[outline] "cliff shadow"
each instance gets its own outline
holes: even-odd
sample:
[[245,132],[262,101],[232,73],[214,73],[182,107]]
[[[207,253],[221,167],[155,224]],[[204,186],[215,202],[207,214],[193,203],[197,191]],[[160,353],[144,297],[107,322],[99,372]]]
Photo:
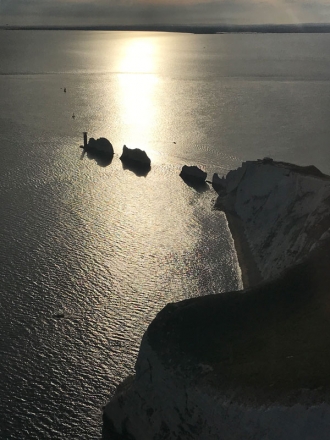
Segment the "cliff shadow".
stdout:
[[135,161],[121,159],[122,166],[124,170],[128,170],[132,172],[138,176],[139,177],[146,177],[151,170],[151,166],[146,164],[139,163]]

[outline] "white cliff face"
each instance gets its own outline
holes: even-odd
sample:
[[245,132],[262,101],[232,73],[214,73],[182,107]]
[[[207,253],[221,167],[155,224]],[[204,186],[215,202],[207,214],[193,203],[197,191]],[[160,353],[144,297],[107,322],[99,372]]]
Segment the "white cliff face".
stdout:
[[301,174],[291,170],[289,166],[280,165],[276,163],[265,163],[259,162],[246,162],[237,170],[229,172],[225,179],[226,190],[225,205],[235,211],[242,220],[245,234],[263,278],[267,279],[275,277],[286,268],[292,265],[308,254],[312,247],[315,247],[329,228],[330,224],[330,181],[322,178]]

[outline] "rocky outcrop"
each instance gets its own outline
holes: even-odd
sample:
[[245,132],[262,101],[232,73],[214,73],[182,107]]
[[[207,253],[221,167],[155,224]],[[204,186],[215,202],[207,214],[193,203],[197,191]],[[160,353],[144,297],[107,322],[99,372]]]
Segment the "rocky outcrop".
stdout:
[[130,149],[125,146],[127,145],[124,145],[122,154],[120,157],[120,161],[128,163],[132,163],[137,166],[145,168],[150,168],[151,164],[151,160],[150,159],[147,155],[145,151],[142,150],[137,148],[135,149]]
[[212,179],[212,186],[215,191],[219,193],[221,193],[225,188],[224,178],[220,178],[218,174],[216,173],[214,173]]
[[330,353],[328,349],[330,342],[329,296],[330,276],[330,237],[328,219],[329,178],[313,170],[268,160],[255,162],[247,162],[239,169],[229,173],[224,180],[224,194],[217,203],[239,219],[265,281],[250,289],[195,298],[166,306],[151,323],[143,338],[136,365],[136,375],[123,383],[110,403],[105,407],[104,415],[112,430],[127,439],[146,440],[168,439],[229,440],[289,440],[327,439],[329,435],[330,413]]
[[85,146],[81,146],[84,150],[90,153],[104,157],[108,158],[112,158],[114,154],[113,146],[112,145],[108,139],[102,137],[97,139],[91,138],[90,138],[88,142]]
[[180,177],[181,177],[185,180],[190,181],[194,183],[201,184],[205,184],[206,176],[207,178],[207,173],[203,171],[199,168],[196,166],[190,166],[184,165],[180,173]]

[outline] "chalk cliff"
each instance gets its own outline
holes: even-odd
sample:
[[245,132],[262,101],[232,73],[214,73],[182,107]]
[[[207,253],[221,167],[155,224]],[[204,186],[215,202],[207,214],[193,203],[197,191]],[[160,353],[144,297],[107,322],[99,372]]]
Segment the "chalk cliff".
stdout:
[[329,438],[330,414],[329,396],[330,382],[330,294],[330,242],[328,229],[330,225],[330,179],[312,167],[303,168],[288,164],[266,161],[247,162],[221,180],[221,191],[217,204],[238,218],[264,281],[252,288],[241,291],[200,297],[168,305],[159,313],[144,335],[136,364],[136,374],[118,387],[117,393],[103,411],[108,428],[127,439],[146,440],[168,439],[303,440],[311,439],[324,440]]
[[254,257],[264,280],[276,276],[308,254],[310,250],[322,240],[330,237],[330,178],[324,175],[314,167],[299,167],[288,163],[266,160],[258,161],[244,162],[240,168],[234,171],[230,171],[223,180],[224,190],[217,203],[229,212],[233,212],[241,219],[245,234]]

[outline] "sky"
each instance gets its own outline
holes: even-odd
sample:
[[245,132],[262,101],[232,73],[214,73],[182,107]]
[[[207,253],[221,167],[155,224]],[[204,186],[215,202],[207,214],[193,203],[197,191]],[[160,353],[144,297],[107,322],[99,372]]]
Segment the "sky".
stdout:
[[0,25],[55,25],[59,26],[72,25],[123,25],[153,24],[179,25],[255,24],[264,23],[330,23],[330,0],[0,0]]

